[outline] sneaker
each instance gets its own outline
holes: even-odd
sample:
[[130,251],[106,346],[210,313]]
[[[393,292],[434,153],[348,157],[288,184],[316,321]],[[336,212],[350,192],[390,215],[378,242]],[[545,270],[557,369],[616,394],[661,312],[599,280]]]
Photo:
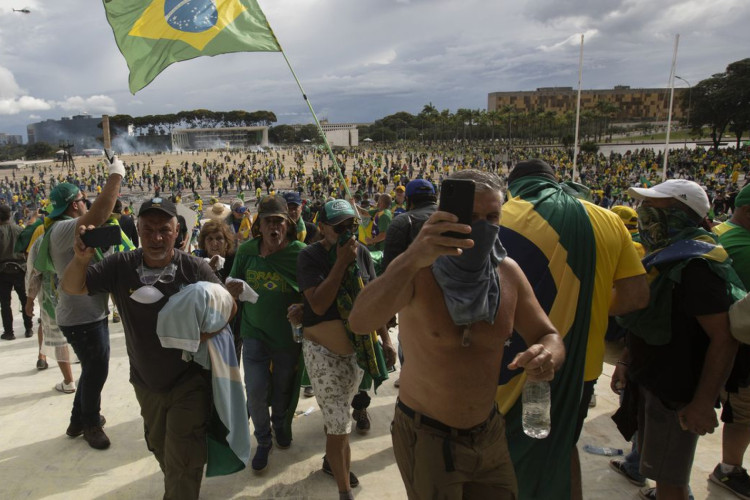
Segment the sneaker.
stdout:
[[[76,437],[82,435],[84,430],[82,424],[78,423],[70,423],[66,431],[66,435],[70,437]],[[106,420],[104,416],[100,414],[100,427],[102,427],[106,424]]]
[[399,388],[400,386],[400,378],[397,378],[394,382],[394,387]]
[[257,448],[251,464],[252,468],[255,472],[261,472],[267,468],[269,455],[272,449],[272,445],[268,444],[270,445],[260,446],[260,444]]
[[5,340],[15,340],[16,338],[13,332],[4,332],[1,336],[0,334],[0,339]]
[[640,479],[630,474],[625,467],[625,462],[622,460],[614,459],[609,462],[610,467],[615,471],[622,475],[631,483],[637,486],[642,487],[646,486],[646,482],[645,479]]
[[60,392],[68,394],[73,393],[76,391],[76,386],[75,381],[73,381],[69,384],[68,384],[63,381],[55,385],[55,389]]
[[727,473],[723,472],[720,463],[709,476],[709,480],[726,489],[732,492],[737,496],[742,499],[750,500],[750,479],[745,468],[739,467],[735,467],[731,472]]
[[596,394],[592,394],[591,398],[588,405],[590,409],[596,407],[597,403],[597,401]]
[[48,364],[46,360],[47,359],[38,359],[36,365],[37,370],[42,371],[40,370],[44,370],[48,368]]
[[303,392],[304,397],[308,397],[307,398],[315,396],[314,395],[314,391],[312,386],[305,386]]
[[25,331],[25,337],[28,338],[32,337],[33,335],[33,331],[31,328],[27,328]]
[[101,426],[88,426],[83,429],[83,436],[90,447],[101,450],[106,449],[111,445],[110,441],[108,437],[104,432]]
[[115,313],[114,311],[112,319],[113,323],[119,323],[121,320],[119,315],[116,311]]
[[369,432],[371,425],[369,417],[366,408],[361,410],[353,410],[352,414],[352,418],[356,421],[356,428],[359,433],[365,433]]
[[275,438],[277,447],[281,449],[288,449],[291,445],[292,438],[282,429],[275,429],[274,434]]
[[639,498],[643,500],[656,500],[656,488],[654,487],[648,487],[650,488],[645,488],[640,490],[639,493]]
[[[322,468],[323,472],[333,477],[333,472],[329,463],[325,455],[323,458],[323,463]],[[355,474],[350,471],[350,485],[353,489],[359,485],[359,481]]]

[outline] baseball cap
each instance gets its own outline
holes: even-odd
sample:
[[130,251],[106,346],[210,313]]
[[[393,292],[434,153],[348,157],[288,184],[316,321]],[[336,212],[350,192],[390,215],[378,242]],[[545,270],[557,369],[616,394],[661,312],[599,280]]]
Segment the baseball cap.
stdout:
[[336,225],[350,218],[356,218],[357,215],[349,202],[342,199],[336,199],[326,203],[320,213],[320,222],[330,225]]
[[402,185],[397,185],[395,189],[396,192],[404,192],[406,188]]
[[695,182],[683,179],[671,179],[650,188],[644,188],[632,187],[628,189],[628,194],[632,197],[639,200],[650,199],[666,199],[673,198],[688,206],[694,212],[702,218],[707,216],[710,208],[710,202],[704,190]]
[[300,205],[302,204],[300,195],[296,192],[288,191],[290,192],[286,192],[282,195],[288,205],[293,205],[291,204]]
[[251,234],[256,238],[260,236],[260,219],[274,216],[281,217],[288,221],[290,233],[296,231],[294,223],[289,217],[287,204],[283,197],[279,195],[267,195],[262,198],[258,206],[258,215],[253,222],[251,229]]
[[411,197],[416,195],[425,194],[435,194],[434,187],[432,183],[424,179],[416,179],[411,181],[406,185],[405,189],[406,197]]
[[750,184],[748,184],[739,192],[735,199],[735,208],[737,208],[750,204]]
[[177,210],[175,204],[167,199],[159,197],[155,197],[143,203],[140,208],[138,214],[139,218],[149,211],[159,211],[172,217],[177,217]]
[[65,182],[57,185],[50,193],[49,198],[54,207],[49,216],[51,218],[56,218],[63,214],[71,202],[75,200],[80,191],[78,187],[70,183]]
[[618,215],[628,229],[637,229],[638,222],[638,218],[637,213],[633,208],[626,206],[622,205],[612,206],[611,211]]
[[244,213],[247,209],[248,208],[244,206],[244,202],[240,199],[236,199],[232,202],[231,209],[233,211],[235,211],[239,213]]

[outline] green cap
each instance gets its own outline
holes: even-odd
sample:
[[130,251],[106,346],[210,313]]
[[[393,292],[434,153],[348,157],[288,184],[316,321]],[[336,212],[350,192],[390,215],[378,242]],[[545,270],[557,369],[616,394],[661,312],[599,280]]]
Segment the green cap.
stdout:
[[748,184],[739,192],[735,199],[735,207],[738,208],[750,204],[750,184]]
[[321,222],[331,225],[335,225],[351,218],[356,218],[357,215],[350,203],[342,199],[336,199],[326,203],[321,213],[320,223]]
[[50,193],[49,198],[54,207],[49,216],[50,218],[55,219],[64,213],[70,203],[75,200],[79,192],[79,187],[67,182],[58,184]]

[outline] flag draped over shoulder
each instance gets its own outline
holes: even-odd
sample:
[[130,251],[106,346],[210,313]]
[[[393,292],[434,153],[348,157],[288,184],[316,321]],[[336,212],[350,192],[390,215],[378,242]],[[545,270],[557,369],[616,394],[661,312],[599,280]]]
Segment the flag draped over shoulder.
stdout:
[[130,71],[129,88],[133,94],[147,85],[162,71],[172,63],[196,58],[234,52],[272,52],[282,50],[256,0],[103,0],[108,21],[113,30],[118,47],[126,60]]
[[594,232],[584,206],[554,181],[528,175],[510,184],[510,199],[503,207],[500,236],[509,256],[518,262],[532,286],[538,301],[563,338],[567,359],[551,383],[551,433],[546,439],[538,440],[524,435],[521,424],[522,406],[520,396],[526,377],[522,370],[510,371],[507,366],[516,354],[528,347],[516,331],[506,344],[496,399],[500,410],[505,415],[507,438],[518,481],[520,499],[570,498],[570,455],[573,445],[573,437],[582,388],[594,282],[596,257]]

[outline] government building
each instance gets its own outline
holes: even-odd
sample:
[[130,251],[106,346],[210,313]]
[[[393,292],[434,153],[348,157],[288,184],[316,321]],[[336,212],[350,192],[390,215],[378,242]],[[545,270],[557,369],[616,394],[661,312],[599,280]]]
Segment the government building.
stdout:
[[[669,89],[660,88],[640,89],[632,89],[628,86],[618,85],[612,89],[594,90],[581,90],[581,111],[594,110],[600,101],[613,105],[611,118],[620,121],[666,121],[668,117],[669,101]],[[488,94],[488,111],[503,111],[508,106],[518,112],[526,112],[538,110],[551,111],[561,114],[576,111],[577,90],[572,87],[543,87],[533,91],[495,92]],[[684,119],[688,110],[682,107],[682,96],[690,90],[683,88],[675,88],[672,118],[676,120]]]

